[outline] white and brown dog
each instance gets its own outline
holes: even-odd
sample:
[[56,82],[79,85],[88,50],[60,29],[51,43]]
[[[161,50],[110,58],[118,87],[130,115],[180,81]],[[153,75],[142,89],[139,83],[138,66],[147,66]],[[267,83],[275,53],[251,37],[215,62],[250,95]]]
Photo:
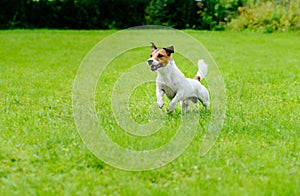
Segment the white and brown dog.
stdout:
[[198,71],[196,75],[193,79],[185,77],[183,73],[179,70],[171,56],[171,53],[174,53],[174,47],[172,46],[161,49],[157,49],[157,48],[153,42],[151,47],[152,51],[149,59],[148,60],[148,65],[150,65],[152,71],[157,71],[158,73],[156,81],[156,94],[158,106],[162,108],[164,104],[163,100],[163,96],[165,93],[171,101],[169,105],[168,112],[171,113],[176,107],[177,102],[181,101],[180,102],[182,109],[187,109],[191,102],[196,103],[200,101],[207,110],[209,107],[209,93],[207,89],[200,83],[200,80],[203,79],[207,72],[207,66],[204,60],[198,60]]

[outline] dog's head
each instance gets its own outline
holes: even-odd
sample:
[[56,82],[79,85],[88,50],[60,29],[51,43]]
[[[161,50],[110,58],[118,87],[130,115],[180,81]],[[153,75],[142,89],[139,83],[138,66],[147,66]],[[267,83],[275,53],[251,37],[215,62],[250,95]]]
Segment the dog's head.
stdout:
[[165,48],[159,49],[158,50],[154,43],[151,43],[151,53],[150,57],[147,62],[149,66],[150,64],[152,72],[153,71],[155,71],[162,67],[166,67],[171,59],[171,53],[174,53],[174,48],[175,47],[171,46]]

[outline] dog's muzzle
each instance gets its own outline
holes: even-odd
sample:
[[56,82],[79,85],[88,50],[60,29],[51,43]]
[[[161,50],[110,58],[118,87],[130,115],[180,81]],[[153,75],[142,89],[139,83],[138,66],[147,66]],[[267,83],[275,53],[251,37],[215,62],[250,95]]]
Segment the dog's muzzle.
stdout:
[[148,59],[148,65],[151,65],[151,71],[155,71],[161,67],[163,67],[163,64],[162,63],[154,64],[153,63],[154,61],[150,59],[149,61]]

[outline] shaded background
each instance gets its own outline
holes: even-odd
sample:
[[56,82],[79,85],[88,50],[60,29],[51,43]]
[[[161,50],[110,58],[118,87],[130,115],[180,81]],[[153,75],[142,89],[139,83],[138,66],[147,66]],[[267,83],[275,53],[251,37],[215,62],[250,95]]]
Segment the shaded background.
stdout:
[[0,29],[29,28],[70,29],[120,29],[142,25],[162,25],[180,29],[191,29],[222,30],[229,28],[241,30],[246,29],[262,29],[266,31],[270,31],[279,30],[283,31],[288,30],[300,29],[300,0],[196,0],[97,0],[0,0]]

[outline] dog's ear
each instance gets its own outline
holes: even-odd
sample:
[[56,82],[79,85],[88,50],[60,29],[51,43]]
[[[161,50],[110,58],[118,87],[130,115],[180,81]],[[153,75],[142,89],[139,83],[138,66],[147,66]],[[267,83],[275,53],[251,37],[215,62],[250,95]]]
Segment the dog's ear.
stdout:
[[157,48],[153,42],[151,42],[151,46],[152,52],[155,50],[157,50]]
[[170,46],[166,48],[162,48],[167,52],[168,57],[169,55],[170,57],[171,53],[174,53],[174,47],[172,46]]

